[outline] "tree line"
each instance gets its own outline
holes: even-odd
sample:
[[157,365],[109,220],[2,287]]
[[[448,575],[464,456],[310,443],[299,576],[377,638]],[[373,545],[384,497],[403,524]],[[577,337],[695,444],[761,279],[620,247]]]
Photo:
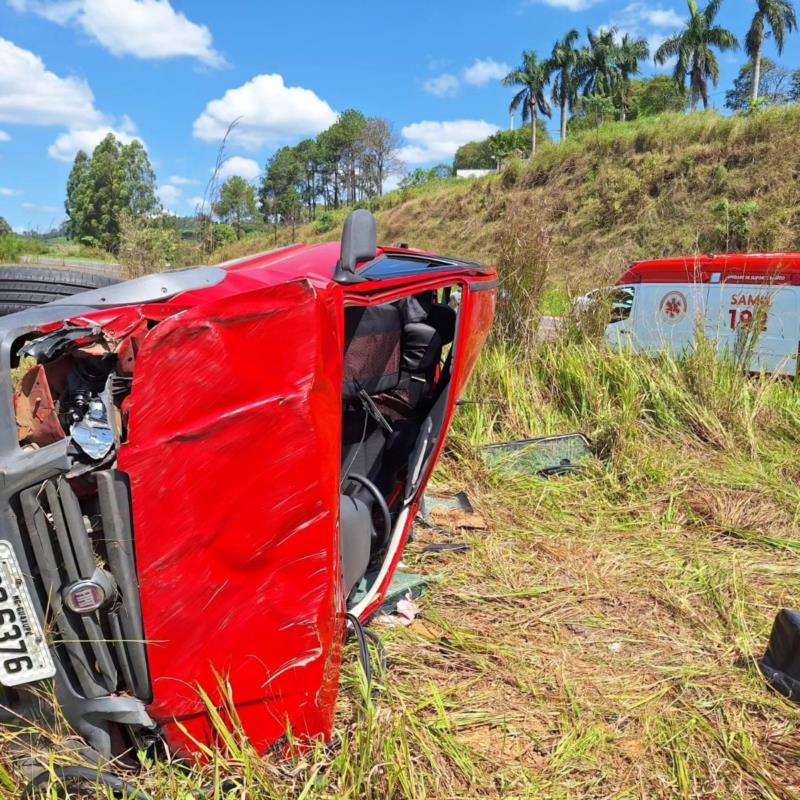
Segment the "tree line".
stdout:
[[[367,117],[357,110],[346,110],[334,124],[314,138],[277,150],[268,161],[257,187],[240,176],[231,176],[217,188],[215,175],[211,182],[207,207],[199,209],[201,238],[212,247],[242,236],[246,229],[257,222],[276,225],[283,223],[296,224],[316,217],[317,208],[334,209],[383,195],[386,179],[400,170],[399,141],[392,124],[385,119]],[[77,153],[67,182],[65,208],[67,219],[63,233],[73,240],[117,254],[120,250],[125,231],[135,221],[148,220],[151,227],[171,225],[158,200],[155,174],[146,151],[140,142],[123,143],[109,133],[90,155],[81,150]],[[133,238],[141,238],[142,227],[132,228]]]
[[280,221],[296,224],[303,219],[314,219],[318,206],[328,209],[337,209],[343,204],[351,204],[382,195],[387,178],[401,170],[399,139],[391,123],[384,118],[369,118],[357,110],[347,110],[340,114],[336,122],[316,137],[278,150],[268,161],[258,188],[258,203],[264,221],[276,224]]
[[[648,41],[626,34],[621,37],[614,27],[594,32],[588,29],[585,43],[581,44],[579,31],[572,30],[555,43],[549,56],[543,59],[534,51],[524,51],[520,64],[503,79],[504,86],[519,88],[509,104],[510,113],[522,112],[523,123],[530,123],[530,153],[536,152],[540,117],[552,117],[551,100],[560,113],[560,133],[562,141],[567,137],[571,116],[615,111],[621,121],[628,119],[631,106],[633,78],[641,72],[641,64],[651,56]],[[663,42],[652,55],[657,65],[675,61],[672,78],[678,98],[695,110],[701,101],[705,109],[710,102],[709,85],[718,86],[720,71],[717,53],[739,49],[738,36],[716,23],[723,0],[710,0],[702,10],[696,0],[687,0],[689,15],[683,29]],[[737,96],[731,100],[738,108],[743,106],[740,96],[743,80],[748,82],[747,108],[756,108],[762,100],[761,89],[764,76],[764,42],[771,37],[779,54],[783,52],[788,35],[797,29],[797,16],[792,0],[756,0],[756,10],[745,38],[745,49],[751,61],[746,75],[740,74]],[[789,99],[800,96],[800,73],[795,73],[783,96]]]

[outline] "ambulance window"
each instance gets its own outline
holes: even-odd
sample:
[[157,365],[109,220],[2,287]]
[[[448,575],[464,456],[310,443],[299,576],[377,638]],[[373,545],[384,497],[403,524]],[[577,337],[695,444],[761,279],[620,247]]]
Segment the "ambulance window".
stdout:
[[611,303],[609,323],[616,323],[630,318],[634,299],[635,290],[629,287],[619,288],[614,290],[611,296]]

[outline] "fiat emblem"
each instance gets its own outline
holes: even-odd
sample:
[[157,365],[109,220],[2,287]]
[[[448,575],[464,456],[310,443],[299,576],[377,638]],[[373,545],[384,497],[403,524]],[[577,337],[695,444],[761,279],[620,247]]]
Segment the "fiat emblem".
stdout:
[[65,605],[72,611],[80,615],[86,615],[94,613],[102,607],[106,600],[106,593],[103,586],[91,580],[82,580],[71,584],[63,590],[63,598]]

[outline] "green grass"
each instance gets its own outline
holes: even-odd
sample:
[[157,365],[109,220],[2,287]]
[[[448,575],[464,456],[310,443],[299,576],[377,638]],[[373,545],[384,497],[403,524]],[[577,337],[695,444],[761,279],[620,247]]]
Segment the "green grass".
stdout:
[[[245,784],[236,797],[259,798],[626,798],[797,798],[800,712],[765,687],[756,669],[776,609],[797,603],[798,516],[800,512],[800,392],[792,383],[744,376],[734,365],[717,361],[705,344],[687,359],[651,359],[606,350],[604,345],[574,337],[530,349],[495,344],[486,350],[467,394],[487,402],[461,407],[435,482],[442,487],[467,489],[489,530],[450,530],[446,539],[469,543],[470,553],[430,556],[421,551],[443,534],[420,528],[404,559],[411,569],[441,576],[422,600],[423,618],[408,629],[373,625],[386,644],[390,665],[378,703],[373,707],[349,645],[333,742],[284,759],[261,758],[215,709],[220,745],[203,765],[146,764],[139,780],[154,797],[174,799],[234,776]],[[599,456],[580,474],[549,480],[487,468],[475,449],[482,443],[581,429],[593,439]],[[22,783],[15,759],[5,758],[0,777],[9,789]],[[60,737],[42,731],[41,758],[48,740],[58,763],[67,760]],[[6,730],[4,752],[10,752],[12,735]]]

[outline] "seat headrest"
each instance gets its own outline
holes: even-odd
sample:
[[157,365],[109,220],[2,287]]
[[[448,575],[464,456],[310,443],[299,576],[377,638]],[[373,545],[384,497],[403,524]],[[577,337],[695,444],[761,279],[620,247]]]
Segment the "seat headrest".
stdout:
[[404,370],[413,374],[424,373],[437,365],[441,357],[442,347],[442,342],[438,333],[432,326],[422,323],[410,323],[404,326],[403,332],[402,365]]
[[344,399],[351,399],[357,396],[359,386],[363,387],[370,395],[391,390],[397,386],[400,379],[401,357],[402,321],[400,311],[394,305],[388,304],[365,308],[347,308],[345,326]]
[[439,335],[443,346],[453,342],[455,335],[456,321],[457,315],[455,310],[447,305],[437,304],[433,304],[427,314],[424,322],[435,329]]

